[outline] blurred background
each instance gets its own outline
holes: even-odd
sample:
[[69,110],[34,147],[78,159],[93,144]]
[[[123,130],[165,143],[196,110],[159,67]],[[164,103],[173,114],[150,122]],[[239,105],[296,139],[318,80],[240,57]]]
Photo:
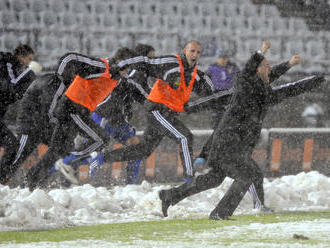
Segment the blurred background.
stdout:
[[[151,44],[156,50],[156,55],[172,54],[180,52],[185,42],[192,39],[199,40],[203,46],[203,53],[200,63],[201,69],[206,69],[210,64],[215,62],[217,49],[223,49],[232,51],[232,61],[241,68],[252,51],[258,49],[263,40],[270,40],[272,44],[268,58],[272,65],[288,59],[295,54],[299,54],[303,59],[302,64],[296,67],[280,80],[280,83],[292,81],[312,73],[328,73],[330,51],[330,1],[323,0],[187,0],[55,0],[0,0],[0,51],[11,51],[20,43],[27,43],[36,51],[36,59],[43,67],[43,72],[54,70],[59,57],[71,50],[88,55],[103,57],[109,57],[121,46],[133,47],[139,43]],[[312,92],[286,101],[270,110],[264,124],[265,128],[276,127],[301,127],[309,125],[305,117],[307,112],[321,119],[320,126],[329,126],[329,86],[325,83],[322,87]],[[189,128],[210,128],[209,112],[198,115],[182,116]],[[134,125],[143,131],[144,119],[140,115],[136,115],[133,120]],[[144,112],[138,105],[137,111]]]
[[[321,73],[329,78],[330,52],[330,0],[141,0],[0,0],[0,51],[12,51],[19,43],[26,43],[34,49],[37,61],[43,68],[42,73],[54,71],[59,58],[66,53],[72,51],[92,56],[111,57],[118,48],[125,46],[133,48],[139,43],[149,44],[156,49],[156,56],[180,53],[185,43],[192,39],[200,41],[203,47],[202,56],[199,63],[199,68],[205,70],[218,59],[219,51],[230,52],[230,61],[241,68],[252,52],[259,49],[263,40],[271,40],[272,46],[266,57],[272,65],[285,61],[297,54],[302,57],[302,63],[292,69],[279,80],[277,84],[291,82],[312,74]],[[295,134],[293,130],[283,136],[283,130],[267,132],[274,128],[284,128],[287,133],[288,128],[305,127],[330,127],[330,85],[325,83],[320,87],[297,97],[288,99],[269,110],[263,125],[264,136],[254,153],[254,157],[267,176],[275,177],[285,174],[296,174],[303,170],[317,169],[325,174],[330,174],[330,135],[313,130],[309,133]],[[156,151],[156,157],[152,156],[142,164],[139,182],[144,178],[158,181],[181,180],[182,167],[177,151],[177,146],[166,139]],[[188,127],[196,131],[203,129],[206,133],[196,136],[194,150],[197,155],[211,131],[212,123],[212,113],[205,112],[188,116],[184,114],[180,117]],[[121,163],[106,166],[99,174],[107,185],[110,177],[117,183],[117,179],[123,178]],[[143,106],[136,105],[132,123],[139,131],[143,131],[145,123]],[[306,140],[315,140],[313,155],[313,167],[310,166],[312,157],[306,155]],[[81,182],[88,180],[88,169],[81,167],[79,173]],[[15,111],[8,111],[7,120],[14,130]],[[32,157],[27,163],[26,168],[31,167],[36,158]],[[283,144],[277,145],[277,140],[283,140]],[[283,154],[279,158],[276,154]],[[279,168],[279,159],[282,164]]]

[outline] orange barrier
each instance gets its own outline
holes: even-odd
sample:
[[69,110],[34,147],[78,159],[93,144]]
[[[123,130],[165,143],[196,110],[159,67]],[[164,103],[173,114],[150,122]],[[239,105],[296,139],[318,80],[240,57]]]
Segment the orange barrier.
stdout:
[[272,144],[268,148],[268,153],[270,154],[269,163],[269,171],[266,162],[266,167],[263,168],[266,176],[276,177],[286,175],[293,175],[305,171],[316,170],[325,175],[330,175],[330,128],[271,128],[268,132],[268,144]]
[[[119,178],[121,176],[122,162],[113,162],[112,165],[112,172],[111,177],[115,179]],[[113,147],[113,149],[117,149],[122,147],[124,145],[120,144],[114,144]]]
[[312,169],[312,157],[314,141],[313,139],[307,139],[305,140],[304,149],[304,153],[302,169],[305,171],[308,171]]
[[153,152],[146,160],[145,172],[145,176],[148,177],[154,177],[155,175],[155,154],[157,153]]
[[270,165],[270,170],[273,171],[278,171],[280,168],[281,153],[282,149],[282,140],[278,139],[274,139],[272,145],[272,153]]
[[83,165],[79,166],[79,168],[78,175],[79,181],[86,181],[89,177],[89,165]]

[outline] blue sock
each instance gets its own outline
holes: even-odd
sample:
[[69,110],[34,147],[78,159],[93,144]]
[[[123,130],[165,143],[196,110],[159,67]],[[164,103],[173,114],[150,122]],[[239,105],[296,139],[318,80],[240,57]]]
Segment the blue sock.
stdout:
[[184,179],[185,183],[187,183],[193,180],[191,179],[193,178],[186,178]]
[[49,169],[48,173],[48,177],[49,176],[55,172],[57,171],[55,164]]

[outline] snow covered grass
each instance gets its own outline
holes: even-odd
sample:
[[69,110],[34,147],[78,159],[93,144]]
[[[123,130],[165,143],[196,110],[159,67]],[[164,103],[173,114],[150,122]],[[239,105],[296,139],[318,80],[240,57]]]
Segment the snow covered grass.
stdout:
[[294,176],[286,176],[272,180],[264,179],[266,205],[275,210],[274,214],[262,215],[253,210],[250,195],[246,195],[235,212],[232,221],[211,221],[207,219],[209,214],[229,187],[232,181],[228,177],[221,186],[187,198],[176,205],[169,208],[169,217],[163,219],[161,211],[161,202],[158,197],[159,190],[170,187],[170,185],[151,184],[145,181],[140,185],[115,186],[111,188],[95,187],[87,184],[66,189],[53,189],[45,190],[37,189],[30,193],[28,189],[13,188],[0,185],[0,247],[13,248],[26,248],[41,247],[46,248],[61,247],[96,247],[100,248],[111,247],[155,247],[160,248],[167,247],[188,248],[239,247],[313,247],[317,248],[330,247],[330,178],[315,171],[307,173],[303,172]]
[[[0,245],[0,247],[10,247],[10,245],[19,244],[41,242],[40,247],[50,242],[61,244],[72,241],[87,241],[91,244],[98,244],[100,241],[120,247],[124,247],[125,245],[138,247],[143,244],[166,244],[173,247],[177,244],[190,244],[193,248],[197,244],[203,244],[207,247],[212,247],[212,245],[220,245],[243,244],[247,247],[257,244],[264,247],[282,244],[285,247],[292,247],[289,245],[304,245],[307,247],[330,247],[330,239],[327,234],[330,229],[330,211],[324,212],[295,212],[234,216],[232,220],[224,221],[214,221],[206,219],[177,219],[158,221],[120,223],[86,226],[58,229],[45,231],[21,232],[4,232],[0,233],[0,243],[6,246]],[[309,228],[300,228],[307,225]]]

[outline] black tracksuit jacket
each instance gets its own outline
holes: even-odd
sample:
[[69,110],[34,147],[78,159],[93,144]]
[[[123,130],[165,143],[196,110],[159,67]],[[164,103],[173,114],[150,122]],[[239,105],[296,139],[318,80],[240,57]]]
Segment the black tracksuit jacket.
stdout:
[[[30,170],[27,177],[31,189],[39,183],[47,176],[47,170],[57,159],[73,149],[73,140],[76,134],[81,132],[83,136],[91,138],[92,143],[82,151],[77,152],[77,155],[84,155],[94,151],[104,145],[104,141],[108,139],[108,134],[90,118],[90,111],[86,108],[70,100],[64,93],[71,84],[76,74],[88,80],[89,79],[97,78],[104,73],[106,66],[101,59],[89,57],[74,53],[69,53],[61,58],[56,72],[56,76],[61,82],[62,89],[57,91],[57,96],[52,99],[51,107],[53,110],[53,117],[55,117],[56,123],[50,144],[50,148],[40,161]],[[115,89],[110,95],[110,100],[114,94],[123,99],[124,99],[127,93],[128,86],[126,84],[126,90],[121,89],[123,84],[119,83]],[[109,62],[110,66],[109,70],[113,80],[119,80],[120,78],[118,67],[112,67],[113,63]],[[118,116],[113,119],[122,119],[122,111],[115,110],[109,112],[114,113]],[[126,103],[122,101],[113,101],[115,106],[119,102]],[[118,105],[120,109],[123,107]]]
[[29,68],[24,69],[23,65],[18,61],[16,57],[9,53],[0,52],[0,118],[2,118],[6,111],[8,106],[13,103],[22,98],[24,93],[32,81],[34,80],[35,76],[34,72]]
[[[178,60],[175,55],[167,55],[169,56],[164,56],[153,58],[144,57],[140,56],[124,60],[118,63],[119,67],[130,65],[131,66],[138,71],[144,72],[147,77],[159,78],[165,81],[169,84],[171,88],[176,89],[178,86],[177,82],[180,82],[180,68]],[[196,94],[201,97],[206,96],[212,95],[214,90],[212,82],[209,76],[205,73],[199,70],[198,69],[192,92]],[[194,69],[194,67],[190,67],[184,55],[180,55],[183,64],[184,70],[185,81],[188,86]],[[148,106],[150,111],[154,110],[174,112],[163,104],[147,101],[149,102]],[[136,80],[140,80],[134,75],[131,77]]]
[[5,149],[0,165],[0,183],[6,183],[8,179],[8,171],[9,166],[14,160],[16,151],[18,146],[18,142],[13,134],[7,127],[3,121],[3,119],[9,105],[17,101],[22,98],[23,94],[30,84],[35,77],[34,72],[29,68],[25,69],[23,65],[19,62],[17,58],[10,53],[6,53],[0,52],[0,146],[4,147]]
[[23,97],[18,106],[17,122],[19,133],[28,134],[32,131],[41,128],[46,128],[51,126],[51,119],[53,116],[53,110],[51,106],[52,101],[62,82],[52,73],[43,75],[34,80],[30,86],[24,94]]
[[[148,124],[144,131],[144,134],[139,144],[115,150],[105,154],[104,158],[107,162],[137,160],[148,157],[159,144],[165,135],[166,136],[176,141],[180,146],[180,153],[183,164],[184,175],[191,177],[193,174],[191,159],[193,155],[193,137],[191,132],[177,117],[179,113],[172,110],[163,104],[147,100],[145,105],[148,111],[146,116]],[[168,83],[171,88],[176,89],[181,81],[180,65],[177,57],[173,55],[152,58],[144,57],[140,56],[124,60],[118,63],[118,67],[131,66],[143,75],[130,75],[135,80],[143,80],[147,83],[147,77],[159,78]],[[212,94],[213,90],[213,86],[209,77],[203,72],[198,69],[192,91],[199,96],[207,96]],[[190,67],[184,55],[181,55],[182,65],[183,63],[185,82],[187,86],[190,82],[193,74],[194,67]]]
[[14,152],[14,159],[12,163],[7,165],[7,177],[12,177],[20,166],[33,151],[37,148],[38,144],[44,144],[49,145],[54,125],[56,125],[49,120],[52,115],[50,106],[53,98],[62,82],[53,74],[46,74],[41,76],[40,76],[35,79],[24,94],[18,106],[18,110],[16,122],[18,133],[19,146]]
[[[98,114],[107,120],[111,126],[116,126],[121,125],[129,121],[133,115],[133,106],[135,102],[137,102],[143,105],[150,91],[150,89],[142,75],[139,77],[136,76],[134,82],[132,79],[122,78],[118,80],[118,84],[115,88],[103,102],[99,104],[94,112]],[[132,73],[140,74],[140,72],[134,72]],[[138,82],[135,80],[140,80]]]

